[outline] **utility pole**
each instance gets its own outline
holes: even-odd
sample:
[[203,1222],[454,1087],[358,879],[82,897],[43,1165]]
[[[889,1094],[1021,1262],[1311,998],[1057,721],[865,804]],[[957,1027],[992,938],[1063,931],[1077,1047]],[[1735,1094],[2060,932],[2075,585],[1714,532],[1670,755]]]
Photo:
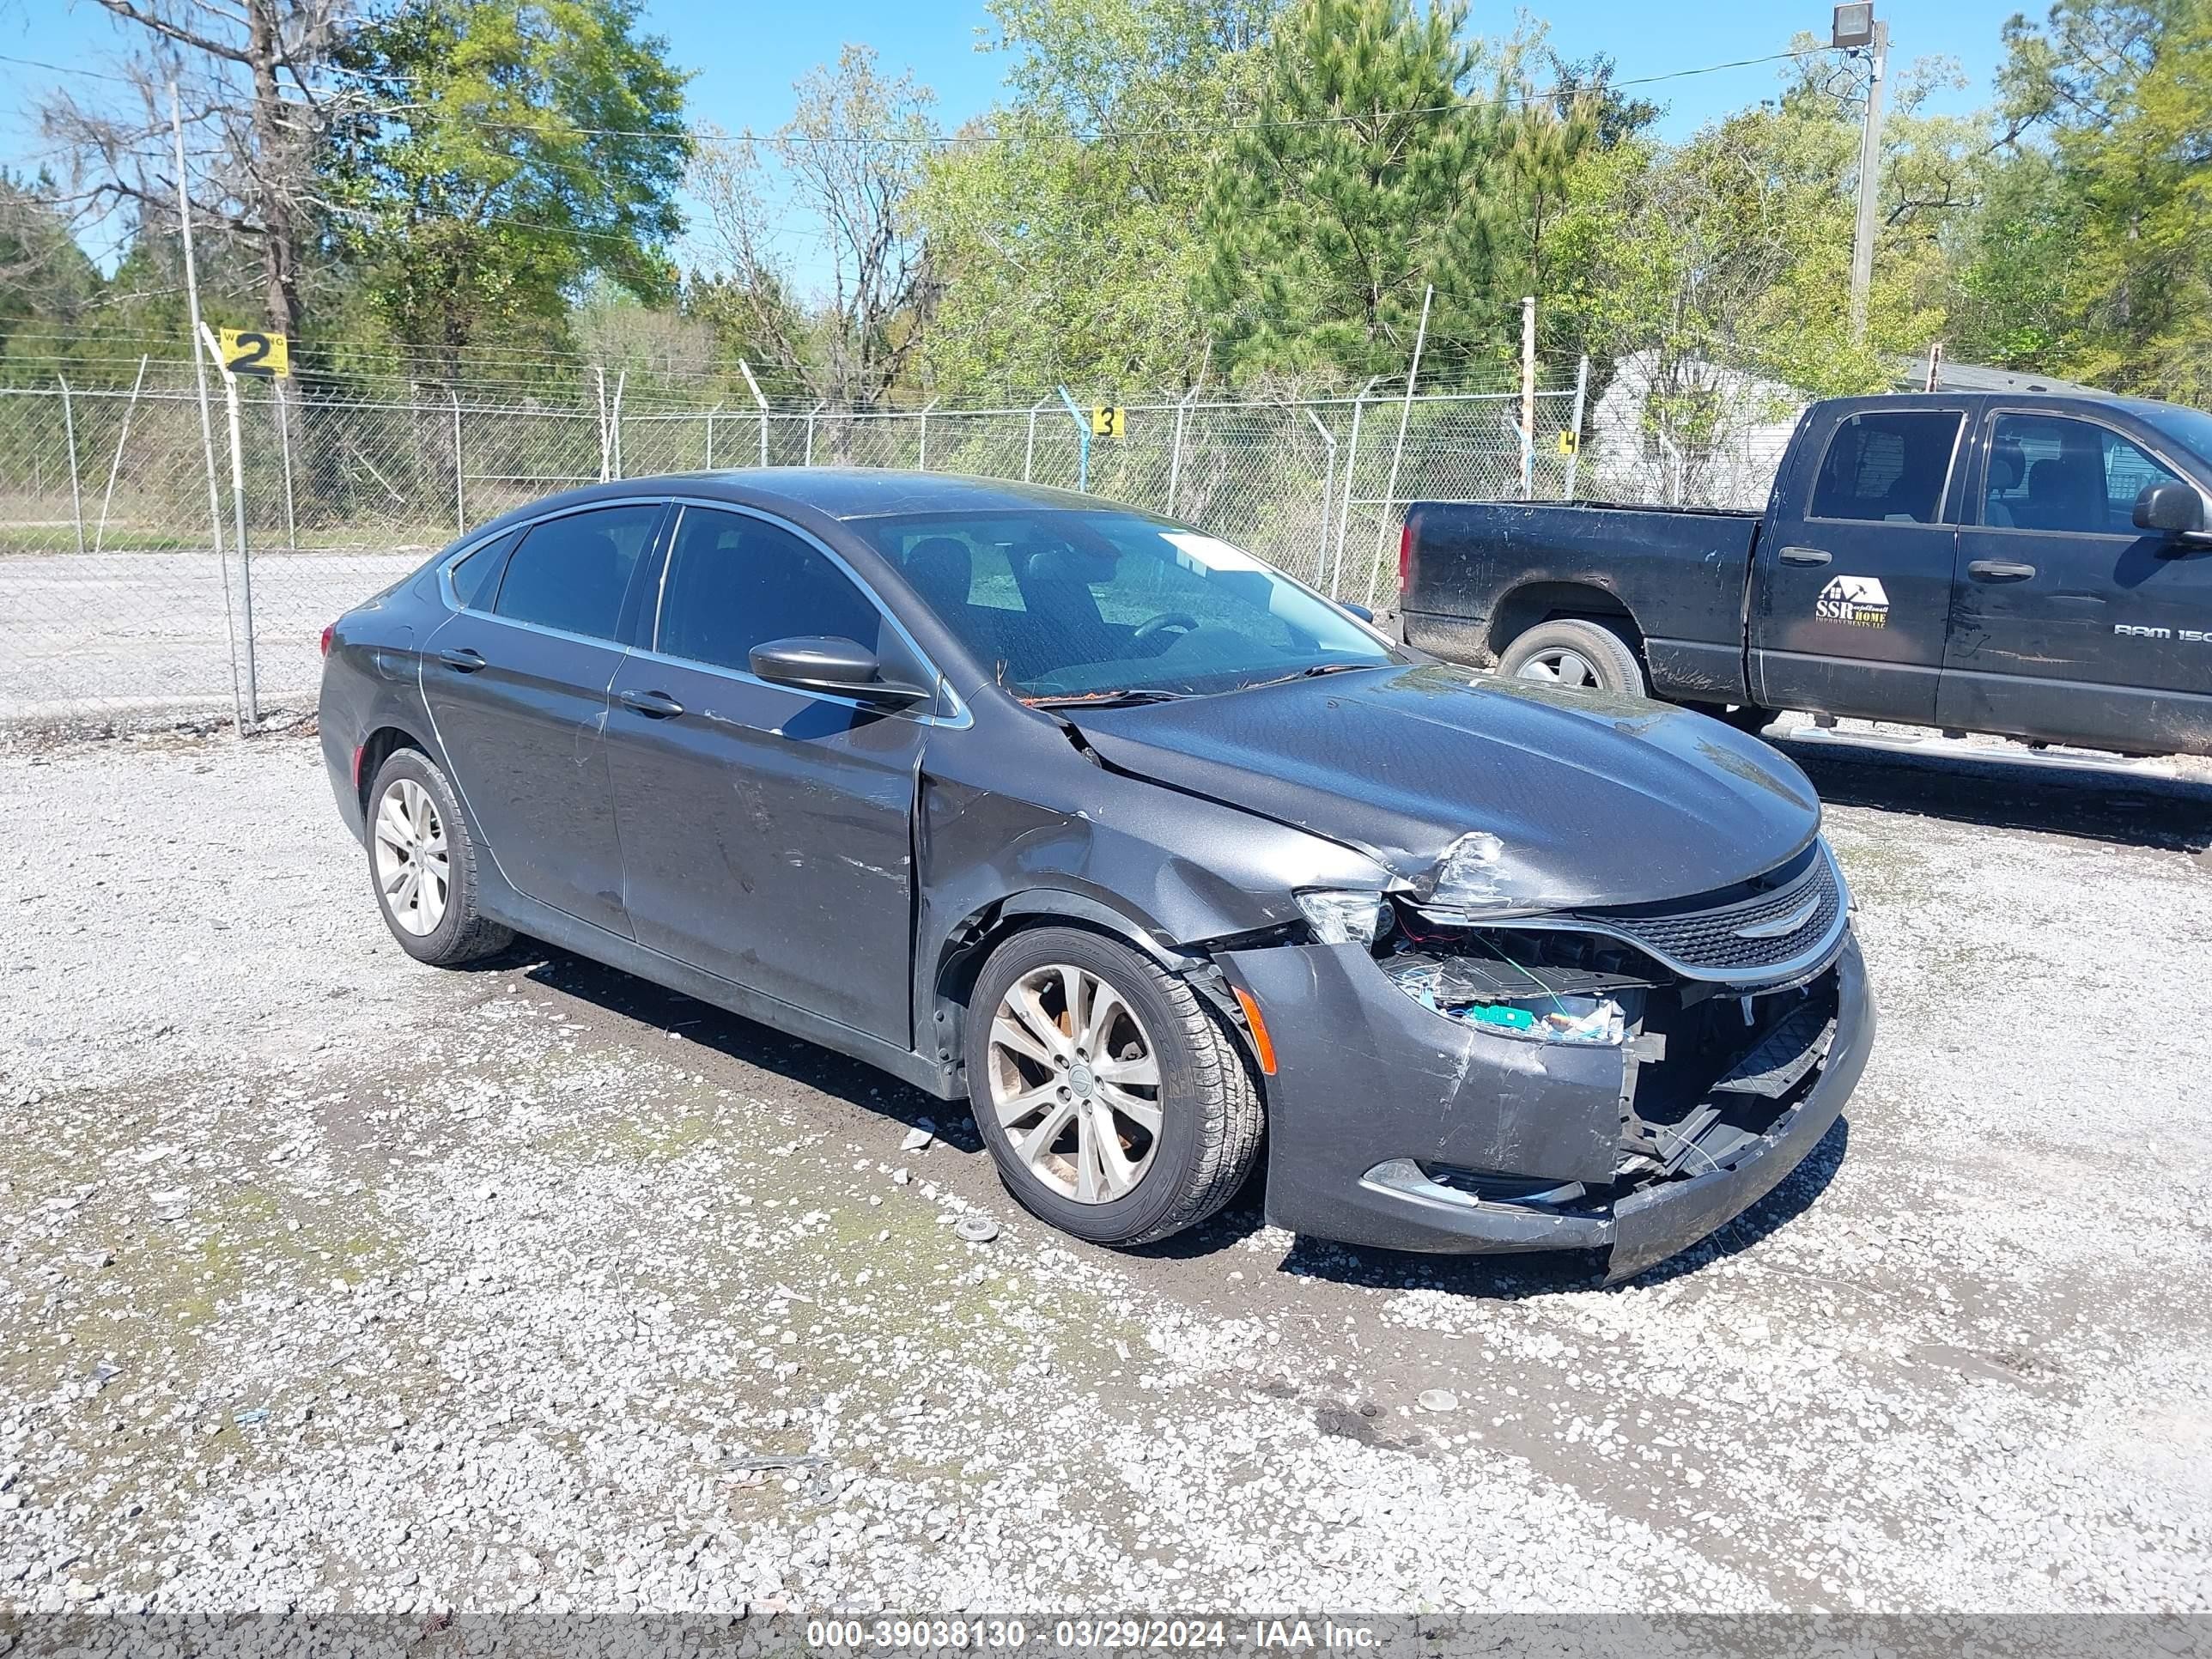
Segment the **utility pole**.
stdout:
[[1873,261],[1888,38],[1886,22],[1875,20],[1873,4],[1863,0],[1859,3],[1838,4],[1834,9],[1832,45],[1838,49],[1865,52],[1869,70],[1858,173],[1858,187],[1850,291],[1850,322],[1853,343],[1863,343],[1866,335]]

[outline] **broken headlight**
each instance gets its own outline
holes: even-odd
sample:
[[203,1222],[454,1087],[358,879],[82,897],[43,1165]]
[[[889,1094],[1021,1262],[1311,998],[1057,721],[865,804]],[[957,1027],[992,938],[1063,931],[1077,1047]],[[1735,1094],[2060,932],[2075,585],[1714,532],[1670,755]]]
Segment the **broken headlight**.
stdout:
[[1304,890],[1293,895],[1310,926],[1316,942],[1327,945],[1358,944],[1371,946],[1391,925],[1388,900],[1378,892],[1335,890]]

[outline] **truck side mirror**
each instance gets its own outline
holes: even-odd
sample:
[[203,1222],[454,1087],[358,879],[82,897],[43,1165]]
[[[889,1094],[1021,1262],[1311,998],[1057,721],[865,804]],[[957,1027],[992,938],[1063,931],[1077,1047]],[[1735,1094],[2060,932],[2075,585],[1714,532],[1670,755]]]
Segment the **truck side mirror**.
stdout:
[[2146,485],[2136,498],[2132,515],[2135,526],[2145,531],[2162,534],[2173,540],[2192,542],[2206,540],[2203,499],[2193,486],[2179,480],[2167,479]]

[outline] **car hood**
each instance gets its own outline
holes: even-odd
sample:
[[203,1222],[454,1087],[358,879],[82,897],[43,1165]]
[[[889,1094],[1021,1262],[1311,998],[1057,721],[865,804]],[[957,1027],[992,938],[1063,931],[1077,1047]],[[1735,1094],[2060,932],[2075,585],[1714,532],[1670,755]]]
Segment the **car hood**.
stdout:
[[1684,897],[1742,881],[1782,864],[1818,833],[1820,805],[1808,779],[1785,757],[1712,719],[1662,704],[1568,690],[1431,663],[1342,672],[1173,702],[1060,711],[1111,769],[1266,817],[1358,848],[1422,891],[1447,848],[1469,831],[1488,831],[1504,843],[1491,875],[1499,896],[1520,911],[1613,906]]

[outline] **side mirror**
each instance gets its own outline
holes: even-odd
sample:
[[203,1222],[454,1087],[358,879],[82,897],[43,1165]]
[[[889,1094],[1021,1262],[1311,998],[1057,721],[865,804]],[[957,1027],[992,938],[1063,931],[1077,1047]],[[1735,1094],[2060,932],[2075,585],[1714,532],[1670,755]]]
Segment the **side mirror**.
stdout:
[[765,642],[752,647],[748,656],[752,673],[763,681],[798,690],[848,697],[866,702],[894,707],[916,702],[929,695],[925,688],[881,678],[881,664],[876,653],[848,638],[821,636],[797,636]]
[[1366,605],[1347,602],[1340,602],[1340,608],[1364,622],[1371,625],[1375,619],[1374,612]]
[[2132,517],[2136,527],[2176,539],[2196,540],[2203,536],[2205,515],[2203,498],[2194,487],[2184,482],[2170,479],[2147,484],[2136,499]]

